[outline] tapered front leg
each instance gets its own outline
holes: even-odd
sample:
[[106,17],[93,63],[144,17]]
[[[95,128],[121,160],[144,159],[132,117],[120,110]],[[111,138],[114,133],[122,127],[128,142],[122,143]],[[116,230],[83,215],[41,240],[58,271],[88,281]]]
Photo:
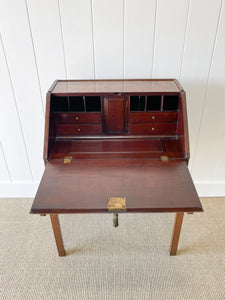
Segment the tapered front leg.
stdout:
[[170,255],[176,255],[178,245],[180,234],[182,224],[183,220],[184,212],[177,212],[175,218],[174,226],[173,231],[170,250]]
[[60,227],[59,221],[58,214],[50,214],[51,221],[53,230],[56,243],[56,244],[58,251],[59,256],[66,256],[63,244],[63,242]]

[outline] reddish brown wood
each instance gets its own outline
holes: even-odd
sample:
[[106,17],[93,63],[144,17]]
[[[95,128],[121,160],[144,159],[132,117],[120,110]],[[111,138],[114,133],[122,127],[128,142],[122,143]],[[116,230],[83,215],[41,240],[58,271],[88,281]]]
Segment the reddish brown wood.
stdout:
[[52,114],[50,114],[50,100],[52,91],[57,83],[59,81],[55,80],[57,81],[54,81],[48,92],[46,96],[46,102],[45,121],[45,125],[44,142],[44,146],[43,157],[45,164],[53,147],[55,139],[56,133],[54,124],[54,120],[52,116]]
[[45,125],[45,130],[44,147],[43,156],[45,164],[54,146],[54,144],[56,136],[56,131],[55,127],[54,120],[52,113],[50,113],[50,99],[51,95],[48,91],[46,99]]
[[45,128],[44,139],[44,143],[43,158],[45,163],[46,163],[50,153],[51,145],[53,145],[54,141],[54,140],[49,138],[49,131],[50,123],[52,124],[52,122],[50,122],[50,101],[51,94],[52,93],[48,92],[46,98],[46,102],[45,119]]
[[58,251],[59,256],[66,256],[64,248],[63,243],[61,232],[58,216],[57,214],[50,214],[50,217],[52,225],[53,231],[55,238],[56,244]]
[[172,160],[167,163],[162,162],[158,160],[144,159],[100,159],[98,160],[88,159],[73,160],[70,164],[65,164],[61,161],[53,161],[48,163],[31,210],[34,213],[62,213],[107,212],[107,203],[109,197],[126,197],[127,201],[127,212],[166,212],[189,211],[201,211],[202,208],[185,161]]
[[[176,81],[172,80],[108,80],[104,81],[58,81],[51,89],[47,97],[46,122],[46,128],[45,145],[51,145],[48,149],[49,153],[45,155],[45,159],[58,160],[60,170],[64,156],[72,156],[76,163],[80,165],[80,159],[103,159],[105,164],[107,164],[107,158],[113,164],[116,158],[144,158],[160,160],[160,156],[168,156],[172,163],[172,159],[186,159],[188,147],[187,122],[185,100],[185,93]],[[71,93],[78,95],[82,92],[84,95],[104,92],[107,86],[107,90],[105,96],[101,97],[102,105],[102,112],[96,113],[83,112],[81,113],[53,113],[50,105],[51,93],[58,94],[63,94],[66,87],[67,95]],[[129,109],[129,97],[124,95],[126,92],[134,95],[146,93],[146,95],[159,93],[162,97],[173,94],[175,95],[180,92],[180,98],[179,111],[145,112],[130,113],[130,117],[128,119]],[[52,130],[55,135],[49,135],[50,130],[48,124],[56,123],[56,132]],[[44,176],[43,186],[48,179],[47,176],[54,176],[46,170],[47,175]],[[136,140],[131,137],[136,135],[139,139]],[[109,96],[112,92],[119,95]],[[74,140],[72,139],[79,136],[80,140]],[[86,186],[90,185],[86,178]],[[111,134],[114,139],[108,139]],[[55,96],[54,101],[58,101]],[[86,135],[89,139],[84,139]],[[142,180],[139,185],[143,185]],[[169,139],[164,137],[168,135]],[[89,138],[93,135],[93,139]],[[53,163],[57,164],[57,160]]]
[[104,103],[105,123],[105,132],[109,134],[116,134],[125,132],[126,127],[125,116],[126,99],[122,97],[110,97],[104,99]]
[[172,256],[176,255],[179,239],[182,225],[184,213],[182,212],[177,212],[175,218],[174,226],[173,231],[170,250],[170,255]]
[[135,79],[133,80],[65,80],[59,80],[56,85],[52,92],[56,95],[82,95],[86,94],[90,95],[97,94],[99,95],[125,93],[168,93],[179,93],[180,90],[176,83],[174,79],[159,79],[161,80],[151,79],[152,80],[147,79],[145,80],[141,79],[139,80]]
[[81,136],[86,135],[92,135],[101,134],[102,132],[102,125],[100,124],[61,124],[57,124],[56,127],[56,131],[57,135],[62,136],[72,135],[77,136],[77,135]]
[[[202,211],[202,207],[186,164],[189,158],[189,146],[187,116],[185,92],[178,82],[172,79],[148,80],[63,80],[55,81],[47,94],[46,107],[44,157],[46,168],[33,204],[30,213],[50,214],[59,255],[65,255],[57,213],[90,213],[107,212],[108,197],[126,197],[127,212],[177,212],[170,254],[175,256],[177,248],[182,221],[184,212],[193,212]],[[72,156],[72,163],[64,164],[64,156]],[[163,155],[168,157],[168,162],[162,160]],[[73,99],[69,96],[78,96]],[[87,98],[92,95],[96,97]]]
[[106,152],[126,152],[124,153],[133,152],[162,152],[162,148],[161,145],[160,140],[152,139],[135,139],[119,140],[121,139],[103,140],[105,141],[98,139],[100,140],[81,140],[74,142],[71,143],[71,145],[69,153],[86,152],[97,152],[101,153]]
[[167,122],[176,122],[177,120],[177,112],[143,112],[133,113],[134,112],[130,113],[130,122],[133,123],[148,123]]
[[163,138],[162,140],[161,138],[161,142],[163,150],[169,158],[170,157],[176,157],[183,158],[182,147],[181,149],[180,140],[178,139],[173,138],[169,138],[167,139]]
[[182,86],[177,79],[174,79],[174,81],[180,91],[183,92],[184,90]]
[[158,135],[162,134],[169,135],[175,135],[176,133],[176,123],[135,123],[136,124],[132,123],[130,125],[130,134],[145,134]]
[[146,157],[151,158],[156,158],[160,159],[161,156],[167,156],[171,158],[183,158],[183,153],[180,144],[180,140],[173,138],[161,138],[163,139],[155,138],[135,138],[126,139],[122,138],[120,139],[116,138],[110,139],[80,139],[71,141],[67,140],[62,140],[60,139],[56,141],[54,148],[50,156],[50,160],[53,159],[62,159],[66,156],[71,156],[75,158],[117,158],[121,157],[124,158]]
[[190,156],[189,144],[188,125],[187,114],[186,99],[186,95],[184,91],[182,91],[181,94],[179,105],[179,112],[177,126],[177,135],[178,135],[181,142],[181,145],[183,152],[184,157],[188,163]]
[[124,103],[125,101],[124,107],[125,105],[124,110],[124,117],[125,129],[125,133],[128,133],[129,127],[129,112],[130,114],[129,107],[129,97],[124,97]]
[[54,119],[56,124],[81,124],[85,123],[90,124],[101,124],[102,122],[102,114],[100,113],[90,112],[92,113],[81,112],[83,113],[55,113],[54,115]]

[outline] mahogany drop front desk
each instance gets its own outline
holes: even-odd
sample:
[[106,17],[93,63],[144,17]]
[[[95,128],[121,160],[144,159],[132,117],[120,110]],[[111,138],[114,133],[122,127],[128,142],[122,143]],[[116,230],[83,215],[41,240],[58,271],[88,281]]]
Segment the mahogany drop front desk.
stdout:
[[177,81],[171,80],[61,80],[55,81],[47,94],[44,153],[46,167],[30,212],[43,215],[50,214],[54,234],[59,255],[64,257],[65,253],[59,223],[58,214],[79,213],[105,213],[109,212],[114,214],[114,225],[117,226],[118,219],[118,213],[127,212],[176,212],[170,251],[171,256],[176,254],[184,212],[192,213],[202,211],[202,207],[189,172],[187,166],[189,158],[189,146],[185,92]]

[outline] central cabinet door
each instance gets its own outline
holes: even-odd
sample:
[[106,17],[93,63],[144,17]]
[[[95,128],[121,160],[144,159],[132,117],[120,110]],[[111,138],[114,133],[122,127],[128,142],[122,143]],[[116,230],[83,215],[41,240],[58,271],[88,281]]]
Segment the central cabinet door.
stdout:
[[105,124],[105,129],[106,133],[118,134],[127,132],[128,114],[128,99],[127,97],[117,96],[114,96],[110,97],[104,97],[104,104]]

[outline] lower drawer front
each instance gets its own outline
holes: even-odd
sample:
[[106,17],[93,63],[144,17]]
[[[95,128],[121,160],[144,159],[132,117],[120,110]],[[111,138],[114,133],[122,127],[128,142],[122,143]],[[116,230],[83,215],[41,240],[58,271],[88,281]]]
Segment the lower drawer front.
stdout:
[[156,135],[154,134],[167,135],[172,135],[176,134],[176,123],[150,123],[132,124],[131,122],[130,127],[130,134],[136,134],[140,135],[145,134]]
[[102,134],[102,125],[100,124],[59,124],[61,125],[56,125],[56,131],[57,135],[61,136],[76,135],[74,136],[91,135],[97,135]]

